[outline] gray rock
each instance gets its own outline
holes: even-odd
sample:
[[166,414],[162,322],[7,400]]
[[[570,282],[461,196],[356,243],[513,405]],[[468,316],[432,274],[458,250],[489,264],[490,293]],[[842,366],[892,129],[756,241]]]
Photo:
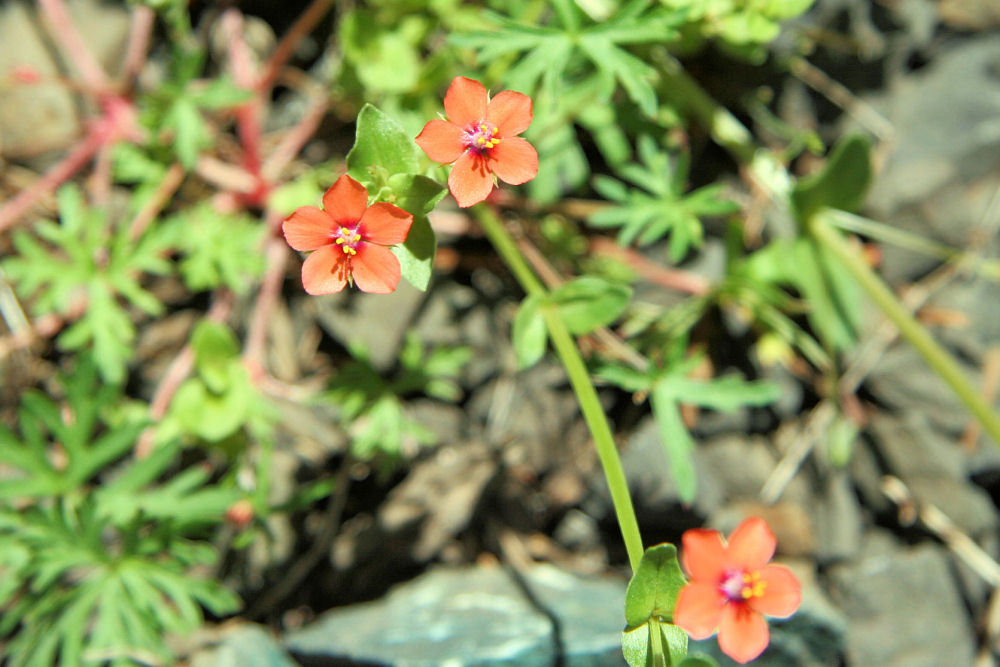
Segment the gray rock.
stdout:
[[850,478],[844,471],[830,471],[821,483],[816,495],[817,502],[810,507],[815,529],[816,560],[824,565],[854,557],[859,552],[865,523],[864,516]]
[[[947,433],[958,434],[964,430],[972,418],[965,406],[960,402],[950,387],[930,369],[913,348],[901,342],[886,351],[870,374],[866,384],[873,394],[890,406],[900,411],[911,410],[925,415],[931,423]],[[959,366],[964,370],[973,386],[977,385],[977,371],[959,361]]]
[[923,414],[911,411],[900,417],[882,414],[874,414],[870,427],[875,443],[887,464],[890,472],[901,478],[918,501],[935,505],[967,533],[977,536],[996,529],[999,521],[994,503],[984,491],[968,482],[967,456],[957,441],[940,436]]
[[[1000,136],[996,121],[1000,111],[1000,84],[993,73],[1000,56],[1000,44],[990,34],[953,43],[957,45],[941,53],[929,66],[914,73],[896,77],[884,93],[869,100],[890,122],[895,130],[891,148],[867,202],[876,218],[921,235],[964,248],[971,241],[970,234],[983,218],[983,212],[997,184],[996,168],[1000,163]],[[937,260],[887,244],[883,248],[883,273],[893,282],[914,278],[936,264]]]
[[869,426],[869,430],[877,447],[882,455],[890,472],[904,479],[929,476],[956,479],[965,479],[965,456],[957,443],[941,436],[932,426],[925,412],[907,411],[900,416],[878,413],[873,415]]
[[425,293],[418,290],[405,281],[401,281],[397,289],[391,294],[368,294],[346,290],[338,294],[319,297],[309,297],[307,307],[316,307],[316,316],[323,328],[333,337],[346,346],[361,344],[366,348],[372,365],[382,372],[392,367],[415,313],[425,299]]
[[[28,157],[68,145],[78,135],[80,128],[72,96],[63,86],[46,83],[28,86],[22,85],[14,86],[0,94],[0,151],[6,157]],[[20,65],[30,66],[46,77],[58,75],[58,67],[51,57],[26,5],[25,3],[4,3],[0,10],[0,77],[5,78],[11,70]],[[25,113],[25,109],[31,109],[31,113]]]
[[548,667],[561,658],[568,667],[619,667],[625,665],[621,652],[625,582],[617,579],[582,578],[543,564],[518,574],[498,568],[437,569],[393,590],[382,600],[329,611],[311,625],[288,635],[284,644],[296,657],[310,665],[336,664],[337,660],[353,660],[367,664],[403,667],[514,665],[525,667]]
[[190,659],[190,667],[297,667],[298,663],[292,660],[279,643],[265,628],[255,625],[240,625],[225,632],[220,638],[217,644],[211,648],[197,652]]
[[[32,157],[54,149],[63,148],[75,140],[81,129],[72,94],[65,86],[45,83],[34,85],[18,85],[0,94],[0,152],[7,157]],[[49,36],[42,27],[41,11],[27,9],[32,3],[11,2],[0,5],[0,79],[16,66],[29,64],[46,78],[58,75],[61,67],[72,77],[78,76],[71,62],[59,65],[46,45]],[[130,22],[128,12],[120,5],[87,0],[79,0],[67,3],[68,13],[86,45],[109,74],[113,76],[122,62]],[[64,55],[56,50],[60,58]]]
[[924,544],[914,547],[901,547],[883,533],[870,533],[858,561],[831,569],[832,595],[848,619],[847,646],[848,664],[887,667],[938,667],[942,665],[971,665],[975,652],[975,639],[965,605],[958,593],[947,555],[942,548],[932,544]]

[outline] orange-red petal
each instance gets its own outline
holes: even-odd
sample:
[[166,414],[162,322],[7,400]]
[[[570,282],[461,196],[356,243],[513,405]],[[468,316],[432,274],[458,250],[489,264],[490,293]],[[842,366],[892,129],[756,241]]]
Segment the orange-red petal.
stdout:
[[729,537],[727,555],[730,564],[739,568],[754,570],[763,568],[773,556],[776,548],[776,538],[764,520],[758,517],[752,517],[743,521]]
[[485,88],[480,82],[464,77],[459,76],[454,78],[444,98],[444,107],[450,121],[459,127],[463,129],[472,124],[478,123],[484,119],[486,114],[488,94]]
[[530,143],[521,137],[510,137],[504,139],[489,152],[488,166],[501,180],[512,185],[520,185],[536,177],[538,170],[538,156],[536,151]]
[[438,119],[434,119],[428,122],[415,140],[418,145],[427,155],[431,160],[445,164],[455,162],[467,148],[462,141],[463,129],[454,123]]
[[691,579],[695,581],[710,583],[717,587],[725,573],[726,560],[725,555],[725,548],[720,533],[714,530],[704,529],[686,530],[682,537],[681,563]]
[[783,618],[789,616],[797,610],[801,602],[801,584],[792,572],[786,567],[779,565],[769,565],[758,571],[764,584],[763,596],[751,598],[747,603],[755,610],[766,615]]
[[296,250],[301,251],[315,250],[331,242],[331,233],[337,226],[325,212],[313,206],[303,206],[294,211],[282,224],[283,234],[288,244]]
[[743,664],[759,656],[766,648],[769,642],[769,630],[764,617],[741,604],[728,604],[723,611],[719,626],[718,642],[721,650],[732,659]]
[[363,239],[372,243],[383,245],[395,245],[405,241],[414,217],[404,210],[394,205],[382,202],[374,204],[367,209],[360,219],[359,231]]
[[455,162],[448,179],[449,189],[460,207],[468,207],[486,199],[492,191],[494,183],[493,175],[487,165],[486,159],[474,152],[469,151]]
[[398,260],[388,248],[376,244],[363,243],[357,249],[357,254],[351,259],[351,271],[354,281],[358,288],[365,292],[383,294],[393,292],[398,284],[401,277],[401,268]]
[[353,226],[361,218],[367,207],[368,201],[368,194],[366,188],[345,173],[323,194],[323,204],[325,212],[336,222],[340,224]]
[[331,294],[341,291],[347,283],[347,257],[340,247],[328,245],[318,249],[306,258],[302,268],[302,278],[303,286],[306,292],[313,295]]
[[532,121],[533,114],[531,97],[515,91],[501,91],[489,101],[485,119],[497,127],[499,136],[503,138],[517,135],[526,130]]
[[719,626],[722,614],[726,604],[726,598],[717,585],[698,582],[690,582],[680,591],[674,611],[674,623],[683,629],[694,639],[705,639],[714,633]]

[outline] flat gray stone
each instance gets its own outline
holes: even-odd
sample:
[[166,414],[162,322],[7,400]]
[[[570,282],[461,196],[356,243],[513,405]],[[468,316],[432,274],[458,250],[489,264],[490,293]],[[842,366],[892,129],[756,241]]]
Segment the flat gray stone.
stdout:
[[913,547],[901,547],[883,533],[870,533],[861,558],[853,563],[833,568],[830,574],[833,587],[832,596],[847,617],[847,664],[886,667],[939,667],[943,665],[972,665],[975,652],[975,638],[965,604],[959,594],[947,554],[938,545],[924,544]]
[[328,611],[312,624],[287,636],[284,646],[307,665],[335,664],[344,660],[397,667],[465,667],[506,665],[526,667],[551,667],[560,656],[567,667],[624,667],[621,651],[625,581],[616,579],[579,577],[545,564],[518,575],[501,568],[479,567],[435,570],[396,588],[381,600]]
[[209,649],[202,650],[193,655],[190,660],[190,667],[298,667],[298,663],[292,660],[281,646],[278,639],[262,626],[249,624],[239,626],[224,632],[217,644]]

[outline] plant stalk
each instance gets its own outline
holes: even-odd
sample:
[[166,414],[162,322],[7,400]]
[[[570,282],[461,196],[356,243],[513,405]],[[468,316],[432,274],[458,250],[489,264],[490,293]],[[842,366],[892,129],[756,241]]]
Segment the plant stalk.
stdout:
[[815,238],[835,255],[867,294],[898,329],[901,336],[913,346],[925,361],[952,389],[960,400],[979,422],[996,444],[1000,447],[1000,418],[970,382],[966,375],[952,358],[902,304],[886,285],[870,268],[859,253],[855,252],[834,228],[828,211],[822,211],[811,219],[810,232]]
[[[542,312],[551,341],[565,369],[585,420],[592,435],[610,492],[612,501],[633,572],[637,570],[643,553],[643,544],[624,472],[609,424],[576,343],[555,310],[544,306]],[[487,236],[527,294],[540,297],[546,296],[547,290],[531,269],[512,238],[497,215],[484,204],[472,209]]]

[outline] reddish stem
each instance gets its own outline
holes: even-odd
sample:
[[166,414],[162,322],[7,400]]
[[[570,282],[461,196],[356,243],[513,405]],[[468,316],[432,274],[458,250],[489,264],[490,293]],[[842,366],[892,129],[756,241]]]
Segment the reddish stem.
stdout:
[[45,14],[54,37],[54,41],[66,52],[67,59],[79,72],[84,81],[89,85],[93,93],[105,92],[111,89],[111,84],[106,74],[84,42],[81,36],[68,16],[63,0],[38,0]]
[[[194,353],[189,342],[181,350],[171,363],[156,390],[150,405],[150,416],[153,421],[161,421],[166,414],[175,394],[192,370],[194,363]],[[234,301],[233,294],[228,290],[219,289],[214,294],[214,301],[205,319],[215,322],[224,322],[229,316],[232,310]],[[150,426],[140,435],[135,450],[137,458],[144,458],[151,453],[155,436],[155,426]]]
[[121,75],[124,81],[129,82],[137,76],[145,63],[149,40],[155,20],[155,13],[150,7],[139,5],[134,8],[132,16],[132,22]]
[[328,107],[328,102],[325,96],[315,100],[306,113],[293,128],[289,129],[280,142],[265,162],[262,169],[263,177],[270,181],[276,180],[282,171],[294,158],[313,135],[321,122]]
[[694,295],[702,295],[709,291],[710,283],[702,277],[692,273],[676,269],[669,269],[650,261],[634,250],[623,248],[614,242],[603,238],[594,238],[591,243],[591,249],[598,254],[612,255],[627,263],[638,271],[646,280],[674,290]]
[[16,222],[42,197],[49,194],[86,164],[103,145],[103,137],[97,132],[91,131],[67,156],[31,185],[21,191],[0,208],[0,233]]
[[299,17],[288,32],[283,37],[271,55],[264,67],[264,73],[258,82],[258,90],[263,93],[269,91],[274,85],[281,70],[291,57],[304,36],[308,34],[333,6],[333,0],[315,0]]
[[[266,343],[271,312],[280,294],[289,252],[284,239],[273,236],[268,238],[265,251],[266,255],[266,269],[250,320],[244,354],[244,361],[250,370],[252,379],[259,379],[264,372],[264,351]],[[268,228],[275,228],[277,216],[271,212],[268,222]]]
[[180,163],[174,163],[168,170],[154,193],[136,215],[129,225],[129,238],[134,241],[141,237],[149,225],[166,205],[184,180],[184,170]]
[[[261,142],[262,130],[261,115],[263,111],[263,96],[257,91],[252,99],[236,108],[237,130],[243,150],[243,166],[256,180],[255,186],[246,199],[249,204],[262,205],[266,199],[269,187],[261,175]],[[251,52],[243,37],[242,28],[242,16],[237,9],[229,9],[222,16],[222,26],[228,40],[230,63],[236,83],[247,89],[256,91],[258,81],[254,68]]]

